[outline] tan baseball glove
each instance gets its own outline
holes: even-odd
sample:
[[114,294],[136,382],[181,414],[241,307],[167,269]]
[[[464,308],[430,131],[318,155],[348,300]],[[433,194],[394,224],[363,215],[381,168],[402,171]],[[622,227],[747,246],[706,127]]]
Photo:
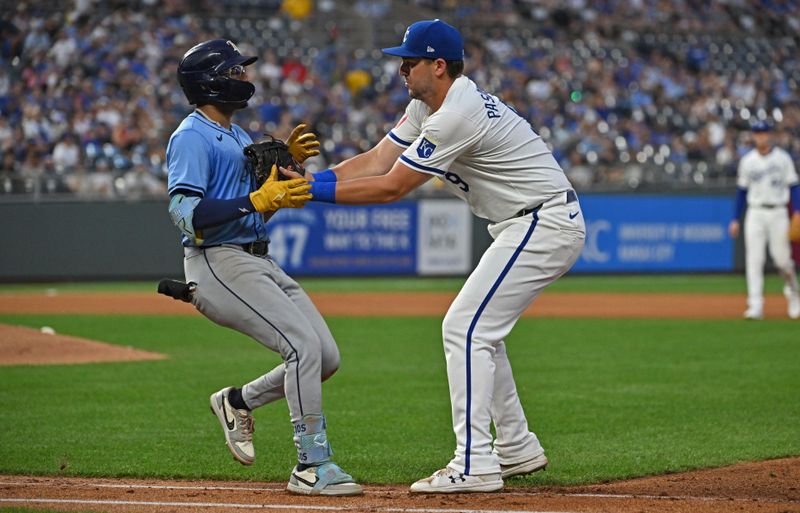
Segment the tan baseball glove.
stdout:
[[800,210],[793,213],[790,223],[789,232],[789,240],[794,243],[800,242]]

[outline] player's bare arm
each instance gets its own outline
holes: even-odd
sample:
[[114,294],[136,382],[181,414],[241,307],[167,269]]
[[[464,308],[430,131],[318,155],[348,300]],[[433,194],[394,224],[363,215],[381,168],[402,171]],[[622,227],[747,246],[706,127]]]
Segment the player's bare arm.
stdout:
[[292,169],[280,167],[280,173],[289,178],[304,178],[310,182],[315,181],[324,181],[328,182],[383,175],[390,171],[393,164],[403,152],[403,148],[396,145],[385,138],[374,147],[368,151],[346,160],[329,169],[314,173],[307,173],[303,175]]
[[414,170],[397,160],[388,173],[378,176],[367,176],[350,180],[345,180],[327,183],[313,182],[312,187],[313,201],[321,201],[335,203],[357,205],[389,203],[400,199],[430,179],[432,175],[425,174]]
[[375,147],[364,153],[357,155],[338,164],[331,169],[337,176],[337,180],[350,180],[364,177],[384,175],[393,170],[393,165],[405,149],[393,143],[387,138],[383,138]]

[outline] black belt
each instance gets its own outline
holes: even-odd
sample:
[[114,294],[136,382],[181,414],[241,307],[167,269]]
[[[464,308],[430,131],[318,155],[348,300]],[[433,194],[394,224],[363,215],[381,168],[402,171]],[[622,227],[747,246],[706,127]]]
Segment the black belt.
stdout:
[[269,240],[258,240],[252,242],[240,245],[244,251],[251,254],[255,256],[262,257],[268,255]]
[[786,208],[786,205],[772,204],[762,204],[760,205],[753,205],[753,207],[758,208],[772,209],[775,208]]
[[268,255],[268,250],[269,240],[259,240],[248,243],[242,244],[225,243],[220,245],[204,246],[199,248],[202,249],[217,247],[224,245],[238,246],[246,252],[258,257],[262,257]]
[[[575,202],[578,200],[577,196],[574,190],[567,190],[566,193],[566,199],[565,203],[567,204]],[[540,209],[542,205],[537,205],[539,206],[527,209],[520,210],[514,217],[521,217],[529,214]]]

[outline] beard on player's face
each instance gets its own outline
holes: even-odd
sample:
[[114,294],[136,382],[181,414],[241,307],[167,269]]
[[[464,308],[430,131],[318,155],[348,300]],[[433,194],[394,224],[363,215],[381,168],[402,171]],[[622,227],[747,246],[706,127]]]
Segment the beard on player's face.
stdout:
[[406,85],[410,97],[424,102],[426,98],[430,96],[432,89],[429,77],[423,77],[417,74],[411,83],[406,78]]
[[410,98],[422,101],[424,102],[425,98],[426,98],[425,89],[421,88],[410,88],[408,89]]
[[423,101],[429,95],[431,88],[431,78],[426,67],[430,61],[427,59],[418,58],[407,60],[405,58],[400,70],[400,75],[404,78],[407,89],[411,98]]

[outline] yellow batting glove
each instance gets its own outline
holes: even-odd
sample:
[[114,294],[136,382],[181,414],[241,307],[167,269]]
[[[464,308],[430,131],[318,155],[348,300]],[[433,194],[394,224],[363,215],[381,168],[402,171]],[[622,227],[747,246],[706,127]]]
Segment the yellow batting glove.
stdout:
[[260,188],[249,195],[251,202],[256,210],[261,213],[273,211],[283,208],[300,208],[304,206],[306,202],[312,198],[312,195],[308,192],[311,187],[306,180],[302,178],[280,181],[276,181],[277,173],[277,166],[273,165],[270,177],[262,184]]
[[301,134],[306,128],[306,124],[300,124],[294,128],[286,142],[289,151],[297,162],[302,164],[307,158],[318,155],[321,152],[317,149],[320,145],[317,136],[313,133]]

